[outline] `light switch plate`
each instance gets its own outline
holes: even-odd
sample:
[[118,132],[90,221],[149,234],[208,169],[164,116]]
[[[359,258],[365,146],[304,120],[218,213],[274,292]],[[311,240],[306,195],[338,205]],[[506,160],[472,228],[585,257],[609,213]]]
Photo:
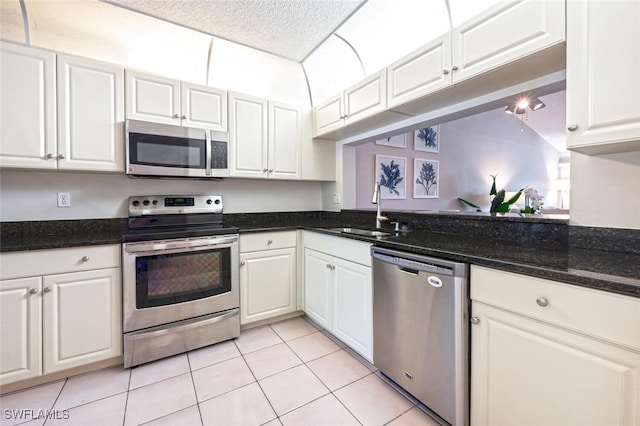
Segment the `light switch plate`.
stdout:
[[341,202],[341,194],[339,193],[334,193],[333,196],[333,203],[336,204],[340,204]]

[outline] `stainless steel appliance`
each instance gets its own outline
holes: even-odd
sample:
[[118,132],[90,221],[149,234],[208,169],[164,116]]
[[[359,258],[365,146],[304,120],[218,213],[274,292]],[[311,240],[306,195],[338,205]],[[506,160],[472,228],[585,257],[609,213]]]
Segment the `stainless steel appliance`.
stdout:
[[239,309],[238,246],[237,228],[225,226],[222,217],[223,206],[221,196],[135,196],[129,198],[129,230],[123,237],[122,261],[123,275],[123,314],[124,364],[126,368],[237,337],[240,331]]
[[192,128],[133,120],[126,120],[126,174],[133,176],[177,177],[192,178],[221,178],[229,176],[228,160],[229,144],[229,137],[227,132]]
[[469,384],[468,265],[381,248],[372,247],[374,292],[373,296],[374,342],[373,361],[381,372],[417,398],[442,419],[452,425],[461,426],[469,424]]

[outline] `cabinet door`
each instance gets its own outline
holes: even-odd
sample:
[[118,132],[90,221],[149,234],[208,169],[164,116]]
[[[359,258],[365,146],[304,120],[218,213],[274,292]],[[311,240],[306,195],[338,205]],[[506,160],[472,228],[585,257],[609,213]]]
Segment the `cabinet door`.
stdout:
[[267,165],[268,161],[267,152],[268,147],[267,140],[267,100],[257,98],[242,94],[232,93],[229,98],[230,167],[230,175],[234,177],[267,178]]
[[125,74],[126,94],[126,118],[167,124],[180,125],[181,121],[180,110],[180,83],[179,81],[127,70]]
[[372,355],[373,351],[372,338],[373,334],[372,299],[372,281],[371,268],[335,257],[333,261],[334,271],[333,304],[333,334],[370,361],[373,361]]
[[121,298],[121,277],[120,268],[105,269],[49,276],[44,276],[44,300],[43,304],[44,330],[44,373],[47,374],[115,357],[122,355]]
[[388,107],[390,108],[418,98],[442,89],[451,84],[451,34],[447,33],[393,64],[387,68],[388,92]]
[[200,128],[223,131],[227,131],[228,127],[227,122],[227,92],[222,90],[190,83],[181,82],[181,109],[182,119],[181,124],[184,126]]
[[99,63],[83,59],[59,55],[57,66],[58,112],[58,123],[59,169],[79,170],[124,171],[124,97],[123,68]]
[[0,384],[3,385],[42,375],[42,320],[41,277],[28,277],[19,279],[0,281]]
[[331,98],[315,108],[314,109],[315,135],[318,136],[339,128],[343,126],[345,115],[343,93]]
[[48,52],[5,43],[0,43],[0,112],[0,166],[5,167],[57,169],[57,151],[55,127],[55,53]]
[[633,351],[519,315],[473,301],[473,316],[479,319],[478,324],[472,326],[471,377],[471,423],[475,426],[526,425],[634,425],[640,423],[640,353]]
[[567,122],[570,130],[567,134],[567,147],[580,149],[586,152],[595,154],[640,149],[640,57],[640,1],[567,1]]
[[452,30],[453,50],[454,83],[458,82],[564,41],[565,37],[565,2],[561,0],[521,0],[517,1],[502,2]]
[[304,310],[307,315],[327,330],[332,330],[332,304],[333,296],[332,292],[333,282],[332,257],[322,253],[309,249],[304,249]]
[[274,317],[283,314],[296,311],[296,248],[291,248],[245,253],[240,256],[240,267],[241,324],[245,324]]
[[345,91],[344,98],[346,114],[346,123],[348,124],[386,110],[387,104],[386,73],[386,69],[364,80],[357,85]]
[[275,102],[269,102],[268,145],[268,164],[269,168],[268,173],[269,178],[299,180],[301,175],[300,169],[301,159],[300,153],[302,133],[302,113],[300,107],[283,104]]

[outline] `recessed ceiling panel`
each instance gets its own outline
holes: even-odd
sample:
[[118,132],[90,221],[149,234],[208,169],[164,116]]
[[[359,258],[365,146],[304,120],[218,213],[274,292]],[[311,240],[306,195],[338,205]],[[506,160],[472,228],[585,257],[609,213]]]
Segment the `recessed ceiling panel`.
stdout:
[[102,0],[108,3],[171,22],[221,38],[251,47],[299,62],[305,58],[351,15],[365,0],[183,0],[179,1],[159,0]]

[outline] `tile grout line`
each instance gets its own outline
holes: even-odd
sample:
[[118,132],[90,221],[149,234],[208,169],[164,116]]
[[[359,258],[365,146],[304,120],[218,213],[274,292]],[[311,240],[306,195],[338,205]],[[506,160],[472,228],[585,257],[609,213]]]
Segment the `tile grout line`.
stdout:
[[198,413],[200,420],[200,424],[204,426],[204,421],[202,415],[201,409],[200,407],[200,403],[198,399],[198,395],[197,390],[195,385],[195,381],[193,376],[193,372],[191,364],[191,360],[189,356],[188,357],[188,352],[184,355],[186,355],[189,368],[189,372],[191,379],[191,381],[194,392]]

